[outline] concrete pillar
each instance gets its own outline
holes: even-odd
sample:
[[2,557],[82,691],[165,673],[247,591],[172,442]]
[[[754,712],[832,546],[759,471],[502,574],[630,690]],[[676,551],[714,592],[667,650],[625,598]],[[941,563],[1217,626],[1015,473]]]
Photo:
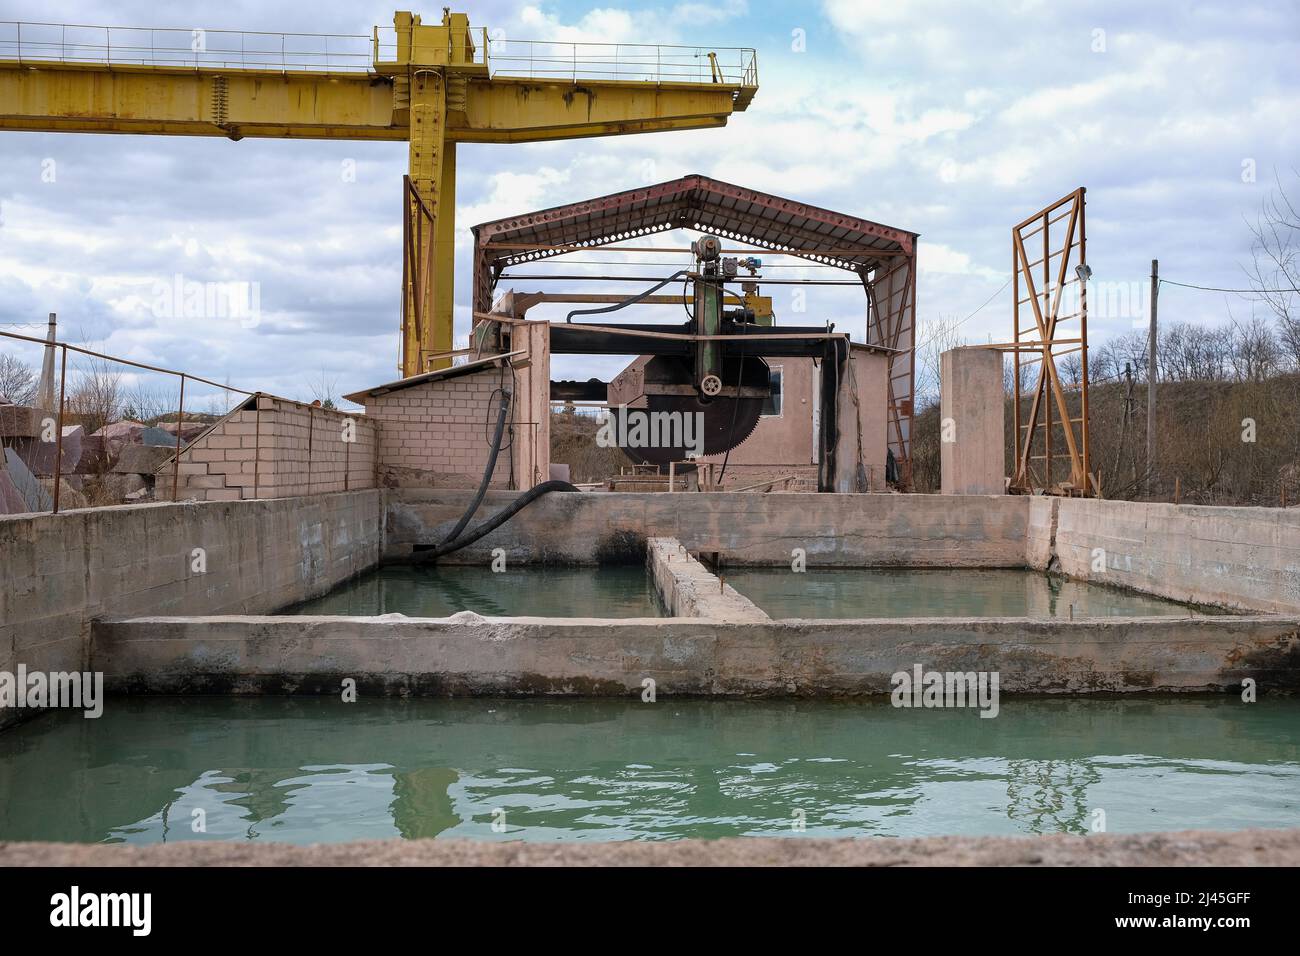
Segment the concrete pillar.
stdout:
[[[45,347],[41,375],[39,381],[35,406],[42,409],[53,409],[55,405],[55,346],[51,344]],[[56,313],[49,313],[47,341],[53,344],[56,340]]]
[[1003,362],[1001,353],[995,349],[957,348],[941,354],[940,450],[941,492],[949,495],[1004,494],[1005,463]]
[[539,321],[511,327],[511,349],[528,351],[526,357],[514,359],[520,364],[516,367],[513,381],[515,393],[512,421],[515,430],[513,439],[514,473],[518,489],[527,490],[550,478],[550,374],[551,360],[549,322]]
[[838,394],[839,426],[836,444],[836,459],[835,490],[840,493],[886,491],[885,471],[888,434],[888,359],[885,355],[854,344],[850,352],[850,360],[846,363]]

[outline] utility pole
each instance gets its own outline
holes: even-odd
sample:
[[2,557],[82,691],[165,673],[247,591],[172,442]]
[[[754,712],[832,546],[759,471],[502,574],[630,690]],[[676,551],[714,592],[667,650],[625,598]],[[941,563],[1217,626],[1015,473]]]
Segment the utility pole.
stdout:
[[1149,496],[1153,486],[1155,471],[1155,429],[1157,366],[1157,309],[1159,282],[1157,259],[1152,259],[1151,271],[1148,372],[1148,395],[1146,448],[1147,466],[1147,490]]

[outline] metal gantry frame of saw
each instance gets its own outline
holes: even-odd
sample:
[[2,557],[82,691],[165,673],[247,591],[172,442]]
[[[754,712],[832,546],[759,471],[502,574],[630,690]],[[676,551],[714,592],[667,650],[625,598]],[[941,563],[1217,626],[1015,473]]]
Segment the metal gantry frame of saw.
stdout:
[[[1077,495],[1099,495],[1099,483],[1091,467],[1090,455],[1087,332],[1087,280],[1090,275],[1086,260],[1085,189],[1081,187],[1012,227],[1014,342],[1002,348],[1014,354],[1014,410],[1015,462],[1009,488],[1014,492]],[[1075,352],[1080,356],[1081,370],[1077,414],[1072,412],[1058,364],[1059,360]],[[1061,313],[1066,288],[1078,285],[1077,312]],[[1026,392],[1022,387],[1022,369],[1037,366],[1036,383]],[[1072,336],[1065,329],[1077,329]]]
[[[754,248],[796,257],[850,272],[860,282],[867,299],[866,344],[890,352],[887,421],[887,441],[898,468],[900,488],[911,489],[917,234],[699,175],[690,176],[474,226],[474,318],[490,320],[497,284],[507,268],[675,229],[710,233]],[[521,303],[534,297],[517,295]],[[637,354],[633,342],[626,351]]]

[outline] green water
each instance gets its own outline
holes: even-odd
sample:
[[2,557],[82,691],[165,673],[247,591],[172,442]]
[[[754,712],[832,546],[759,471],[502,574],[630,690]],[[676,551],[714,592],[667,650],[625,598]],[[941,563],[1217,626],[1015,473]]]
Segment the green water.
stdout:
[[[913,836],[1084,832],[1099,809],[1110,832],[1300,826],[1300,702],[1274,699],[1248,705],[1230,697],[1186,699],[1002,700],[1000,717],[981,720],[973,711],[892,709],[886,702],[608,701],[373,700],[350,704],[323,698],[113,698],[98,721],[61,711],[0,734],[0,839],[149,843],[193,839],[265,840],[306,843],[366,838],[462,837],[489,840],[593,840],[788,835],[800,810],[809,835]],[[192,830],[199,808],[206,813],[206,833]],[[492,830],[495,811],[504,812],[504,833]]]
[[1187,606],[1140,593],[1054,577],[1028,570],[936,569],[822,569],[796,573],[788,569],[733,569],[723,571],[726,581],[775,619],[805,618],[992,617],[1067,618],[1117,616],[1186,616],[1194,612]]
[[285,613],[321,615],[365,616],[398,613],[411,617],[444,617],[467,610],[487,616],[591,617],[600,618],[659,617],[663,612],[646,571],[642,566],[613,566],[574,568],[539,567],[495,573],[485,566],[441,566],[426,568],[391,565],[380,567],[344,583],[326,595],[288,609]]

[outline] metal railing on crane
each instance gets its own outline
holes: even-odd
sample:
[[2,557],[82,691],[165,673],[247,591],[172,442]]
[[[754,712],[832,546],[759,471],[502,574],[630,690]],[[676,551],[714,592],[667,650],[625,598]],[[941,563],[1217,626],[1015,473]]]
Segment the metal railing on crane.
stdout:
[[[120,27],[28,21],[0,21],[0,60],[36,63],[91,63],[104,65],[329,72],[370,72],[376,64],[397,59],[397,35],[394,27],[375,27],[370,35],[260,32],[178,28]],[[480,42],[473,52],[473,62],[489,68],[490,75],[545,80],[617,80],[669,83],[710,83],[757,87],[757,52],[751,48],[653,44],[521,40],[505,38],[503,31],[478,30]]]

